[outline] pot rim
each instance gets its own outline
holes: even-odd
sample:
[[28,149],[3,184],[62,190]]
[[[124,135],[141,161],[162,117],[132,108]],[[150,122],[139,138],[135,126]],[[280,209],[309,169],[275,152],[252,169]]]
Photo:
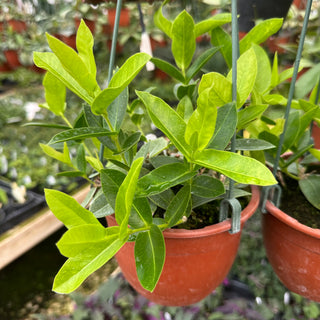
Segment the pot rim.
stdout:
[[320,239],[320,229],[317,229],[309,227],[301,223],[297,220],[293,218],[275,206],[272,202],[268,200],[266,203],[266,208],[268,213],[272,215],[279,220],[292,228],[305,234],[315,238]]
[[[225,232],[230,231],[232,226],[231,223],[231,219],[228,219],[213,225],[198,229],[193,230],[181,229],[168,229],[163,232],[165,238],[198,238],[205,237],[209,235],[221,233]],[[259,190],[257,186],[251,185],[252,196],[248,205],[242,210],[241,215],[241,225],[243,225],[255,212],[259,204],[260,200],[260,195]]]

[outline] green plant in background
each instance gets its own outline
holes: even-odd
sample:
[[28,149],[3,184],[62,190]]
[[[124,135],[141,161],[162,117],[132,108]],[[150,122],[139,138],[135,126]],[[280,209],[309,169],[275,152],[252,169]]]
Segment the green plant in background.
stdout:
[[[223,29],[218,27],[230,21],[230,14],[222,14],[196,23],[187,12],[183,10],[172,22],[162,15],[162,5],[155,15],[155,23],[172,41],[171,49],[176,66],[142,53],[134,54],[114,73],[106,89],[101,89],[96,80],[96,66],[92,50],[94,38],[82,20],[77,35],[77,53],[54,37],[47,35],[47,39],[52,52],[34,53],[34,60],[37,66],[48,70],[44,80],[46,103],[45,107],[64,119],[66,126],[51,124],[47,126],[60,127],[62,131],[54,136],[47,145],[42,145],[43,150],[50,156],[70,166],[72,170],[63,173],[68,176],[80,176],[92,181],[92,189],[87,198],[90,211],[78,204],[72,197],[55,190],[46,190],[46,200],[53,213],[65,224],[68,230],[58,243],[58,248],[68,259],[55,278],[53,289],[58,292],[67,293],[77,288],[85,278],[105,263],[128,241],[135,241],[135,254],[138,277],[143,287],[153,292],[161,273],[165,258],[165,247],[162,231],[184,222],[195,207],[222,197],[226,189],[223,182],[226,176],[241,184],[272,185],[276,183],[270,171],[260,162],[252,158],[228,151],[230,139],[237,129],[239,109],[260,82],[259,75],[265,71],[258,68],[258,59],[255,49],[250,46],[257,34],[251,34],[245,50],[238,60],[238,98],[233,103],[231,73],[226,76],[215,72],[204,74],[199,80],[195,77],[208,60],[212,58],[218,48],[212,48],[206,51],[197,59],[193,60],[196,44],[196,37],[207,32],[212,32],[212,38]],[[174,87],[179,103],[174,109],[158,97],[151,94],[149,90],[136,92],[138,98],[129,104],[127,87],[149,60],[180,82]],[[125,119],[128,109],[134,124],[137,106],[144,106],[151,120],[169,140],[162,137],[148,141],[144,132],[133,128]],[[65,99],[66,86],[84,101],[84,105],[75,122],[71,124],[64,115],[66,106]],[[268,143],[258,140],[238,139],[240,150],[258,150],[274,147]],[[118,226],[104,228],[96,218],[114,213]],[[164,211],[163,217],[152,217],[157,207]],[[267,37],[273,30],[265,29],[260,39]],[[74,157],[69,156],[71,146],[77,150]],[[250,122],[251,116],[246,112],[242,119]],[[244,194],[236,188],[235,195]]]

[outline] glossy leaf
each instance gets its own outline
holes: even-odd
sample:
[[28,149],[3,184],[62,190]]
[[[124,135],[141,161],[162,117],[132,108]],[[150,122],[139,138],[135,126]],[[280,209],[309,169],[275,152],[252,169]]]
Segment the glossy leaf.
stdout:
[[170,228],[177,224],[177,223],[182,217],[187,215],[186,212],[190,199],[191,193],[190,195],[191,189],[190,184],[186,184],[188,185],[183,186],[172,199],[168,206],[164,216],[165,219],[168,224],[169,229]]
[[151,158],[156,156],[160,153],[165,149],[167,148],[168,144],[168,143],[165,138],[161,137],[155,140],[151,140],[146,142],[139,150],[136,155],[135,158],[141,157],[148,158],[146,157]]
[[184,182],[193,177],[197,173],[193,171],[189,171],[185,164],[177,163],[172,163],[160,167],[152,171],[146,175],[139,179],[137,186],[137,196],[148,196],[160,193],[167,189]]
[[74,198],[68,195],[56,190],[45,189],[45,193],[46,201],[50,209],[57,218],[64,223],[64,225],[69,229],[81,225],[88,224],[101,225],[91,212],[82,207]]
[[85,175],[86,171],[86,165],[85,150],[82,144],[78,147],[76,158],[76,161],[78,170],[84,173]]
[[154,289],[158,281],[162,271],[165,259],[165,245],[163,236],[161,231],[158,226],[152,225],[149,231],[143,232],[138,234],[135,244],[134,252],[135,256],[136,267],[138,278],[142,286],[147,290],[152,292]]
[[157,27],[161,30],[169,37],[171,37],[172,22],[167,19],[163,16],[162,9],[164,5],[170,1],[171,0],[167,0],[163,2],[160,7],[155,13],[154,18],[154,22]]
[[187,124],[185,134],[185,138],[186,142],[193,146],[193,150],[203,150],[207,145],[211,139],[213,135],[215,129],[215,125],[217,116],[217,109],[215,105],[211,101],[211,89],[206,89],[200,93],[197,102],[197,107],[191,116]]
[[45,98],[47,103],[48,109],[56,115],[61,117],[64,113],[66,106],[66,89],[65,85],[52,74],[49,72],[47,72],[44,77],[43,82],[44,89],[45,91]]
[[282,148],[283,152],[287,151],[296,141],[297,140],[300,129],[300,118],[299,111],[293,111],[295,112],[291,112],[289,116],[283,144]]
[[122,66],[113,76],[110,82],[108,87],[101,92],[94,100],[92,105],[92,109],[93,113],[97,114],[101,114],[105,113],[106,109],[116,97],[118,97],[122,91],[123,91],[142,69],[145,65],[152,57],[145,53],[137,53],[126,60],[126,61]]
[[94,40],[89,28],[87,26],[83,20],[81,18],[81,20],[77,33],[76,39],[76,43],[78,54],[79,56],[87,67],[88,70],[91,75],[95,78],[96,78],[96,66],[93,51]]
[[225,24],[231,22],[231,14],[229,13],[221,13],[215,15],[208,19],[203,20],[199,22],[195,25],[195,36],[197,37],[203,34],[208,32],[213,29],[217,27]]
[[272,69],[271,80],[271,86],[269,87],[273,88],[277,86],[280,83],[279,78],[278,57],[278,56],[277,52],[276,52],[273,59]]
[[163,209],[167,209],[171,201],[174,196],[174,192],[170,189],[168,189],[158,194],[157,194],[149,196],[150,200],[159,207]]
[[272,105],[281,105],[285,106],[287,103],[287,99],[281,95],[279,94],[267,94],[269,95],[264,95],[263,98],[264,102],[269,104]]
[[53,52],[59,60],[64,68],[68,73],[81,87],[85,89],[90,96],[93,97],[101,91],[94,76],[90,73],[86,65],[76,52],[61,41],[51,35],[47,34],[47,40],[50,47]]
[[319,81],[320,63],[318,63],[312,68],[303,74],[297,81],[295,87],[295,97],[298,98],[302,98],[312,91],[312,90],[318,82]]
[[42,150],[49,156],[53,158],[70,166],[73,166],[72,163],[69,153],[69,150],[67,145],[65,142],[64,145],[63,152],[60,152],[49,146],[41,143],[39,144]]
[[[251,48],[244,53],[240,56],[237,62],[237,91],[239,100],[237,104],[238,108],[242,107],[245,102],[248,98],[253,89],[255,83],[257,72],[257,60],[256,56],[255,51]],[[232,69],[228,74],[227,79],[232,83]]]
[[299,180],[299,186],[301,190],[309,202],[315,207],[319,210],[320,210],[320,200],[319,196],[320,184],[320,175],[308,175],[303,179]]
[[129,171],[127,175],[119,188],[116,199],[115,204],[115,214],[116,220],[120,227],[120,236],[125,235],[125,231],[127,228],[130,212],[131,212],[132,204],[136,189],[136,186],[140,172],[143,162],[144,158],[138,158],[133,162]]
[[183,72],[187,69],[191,62],[196,48],[196,41],[195,37],[194,30],[195,25],[192,17],[185,11],[183,11],[177,16],[172,25],[172,29],[171,33],[172,39],[172,44],[171,49],[177,65]]
[[189,96],[186,95],[180,100],[176,110],[179,115],[187,122],[190,118],[193,112],[194,111],[192,102]]
[[215,198],[225,193],[225,191],[223,183],[219,180],[208,175],[200,175],[193,179],[191,189],[191,193],[196,196],[207,198]]
[[103,189],[99,189],[97,193],[94,197],[90,203],[90,205],[89,210],[93,213],[96,218],[102,218],[108,215],[110,215],[114,213],[114,210],[108,202],[102,190]]
[[202,166],[210,169],[215,170],[240,183],[249,184],[262,185],[260,186],[268,185],[272,185],[277,183],[273,176],[270,170],[265,166],[256,160],[251,158],[247,157],[234,153],[225,151],[221,151],[210,149],[206,149],[197,153],[194,158],[193,162]]
[[208,148],[219,150],[224,150],[229,143],[231,138],[234,134],[236,130],[237,120],[237,112],[235,104],[229,103],[219,108],[217,113],[217,117],[215,130],[211,140],[208,146]]
[[93,98],[89,92],[84,88],[66,71],[56,55],[50,52],[34,52],[33,55],[34,62],[38,67],[46,70],[51,73],[73,92],[78,95],[78,96],[89,104],[93,103]]
[[178,149],[180,151],[187,157],[190,155],[191,151],[189,146],[186,142],[184,138],[184,133],[186,128],[186,124],[182,118],[167,104],[161,99],[146,92],[138,91],[136,93],[142,101],[146,107],[149,115],[153,123],[164,133]]
[[255,139],[252,138],[248,139],[236,139],[236,150],[245,151],[254,151],[261,150],[272,149],[276,147],[276,146],[266,141],[259,139]]
[[85,250],[74,257],[68,259],[57,274],[54,281],[53,288],[54,291],[60,293],[69,293],[73,291],[91,274],[98,269],[114,256],[116,252],[120,249],[127,240],[127,238],[120,239],[117,234],[113,234],[106,238],[105,242],[100,243],[97,245],[90,246],[90,250]]
[[133,209],[129,218],[129,225],[133,227],[134,228],[138,228],[151,225],[152,223],[152,217],[153,219],[151,208],[149,202],[147,198],[135,198],[133,201]]
[[104,136],[114,135],[115,133],[116,132],[111,132],[107,129],[102,128],[98,127],[84,127],[82,128],[72,129],[64,131],[55,135],[49,142],[49,144],[51,144],[68,141],[71,140],[79,140],[89,138]]

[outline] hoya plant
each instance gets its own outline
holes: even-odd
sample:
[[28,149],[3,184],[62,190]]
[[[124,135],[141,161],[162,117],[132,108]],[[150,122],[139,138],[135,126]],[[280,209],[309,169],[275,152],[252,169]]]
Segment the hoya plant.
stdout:
[[[171,40],[171,49],[175,65],[142,53],[135,54],[127,59],[123,65],[116,69],[106,89],[102,89],[96,81],[96,67],[93,51],[93,37],[82,20],[77,33],[77,52],[47,33],[47,39],[52,52],[34,52],[34,61],[37,66],[47,70],[43,83],[47,102],[42,105],[64,120],[65,125],[49,124],[61,130],[45,145],[40,145],[45,153],[69,166],[71,171],[60,173],[69,176],[80,176],[88,180],[92,187],[83,206],[79,204],[69,195],[53,190],[45,190],[47,203],[55,216],[63,222],[68,229],[57,244],[61,253],[68,258],[54,280],[53,290],[62,293],[72,292],[93,272],[115,255],[126,242],[135,240],[135,255],[138,278],[145,289],[153,291],[161,274],[165,259],[165,244],[162,232],[187,220],[196,207],[222,198],[226,191],[225,177],[235,180],[236,184],[272,185],[276,182],[270,170],[260,161],[229,150],[229,142],[234,133],[251,120],[252,114],[246,113],[239,118],[240,108],[260,83],[259,78],[264,71],[258,68],[258,56],[250,41],[238,60],[237,102],[232,100],[231,70],[226,76],[215,72],[201,74],[201,70],[208,60],[213,58],[218,47],[210,48],[195,59],[196,37],[210,31],[212,36],[222,29],[218,27],[231,21],[230,14],[219,14],[196,24],[188,12],[182,11],[172,22],[164,17],[161,6],[155,15],[155,23]],[[169,105],[149,90],[136,90],[136,100],[128,100],[128,86],[149,60],[165,71],[175,80],[174,88],[178,101],[176,105]],[[66,101],[66,87],[84,100],[83,108],[73,123],[65,117]],[[146,137],[146,133],[137,127],[140,111],[143,107],[155,126],[163,132],[164,136],[150,141]],[[240,150],[271,148],[269,143],[255,139],[239,139],[238,145]],[[105,228],[97,219],[113,213],[118,225]],[[71,156],[70,147],[77,149],[75,156]],[[265,30],[263,37],[272,32],[270,28]],[[153,215],[160,208],[161,214]]]

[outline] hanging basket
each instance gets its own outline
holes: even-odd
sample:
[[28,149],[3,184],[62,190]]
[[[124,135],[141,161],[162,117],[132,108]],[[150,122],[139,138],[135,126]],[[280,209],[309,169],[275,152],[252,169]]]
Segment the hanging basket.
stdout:
[[[134,242],[126,243],[122,249],[115,255],[124,276],[137,292],[154,302],[162,305],[173,306],[183,306],[192,304],[201,300],[211,293],[226,277],[231,267],[236,256],[241,236],[241,232],[230,234],[231,224],[230,219],[223,222],[197,230],[169,229],[164,232],[164,236],[166,245],[166,258],[162,274],[155,290],[151,293],[142,288],[137,277],[134,255]],[[250,202],[246,208],[241,212],[241,228],[256,210],[260,200],[258,188],[252,186],[252,197]],[[114,216],[107,216],[108,226],[114,226],[116,223]]]
[[268,200],[266,206],[267,213],[262,216],[263,239],[269,261],[280,280],[288,289],[305,297],[320,302],[320,229],[315,229],[305,226],[276,207]]

